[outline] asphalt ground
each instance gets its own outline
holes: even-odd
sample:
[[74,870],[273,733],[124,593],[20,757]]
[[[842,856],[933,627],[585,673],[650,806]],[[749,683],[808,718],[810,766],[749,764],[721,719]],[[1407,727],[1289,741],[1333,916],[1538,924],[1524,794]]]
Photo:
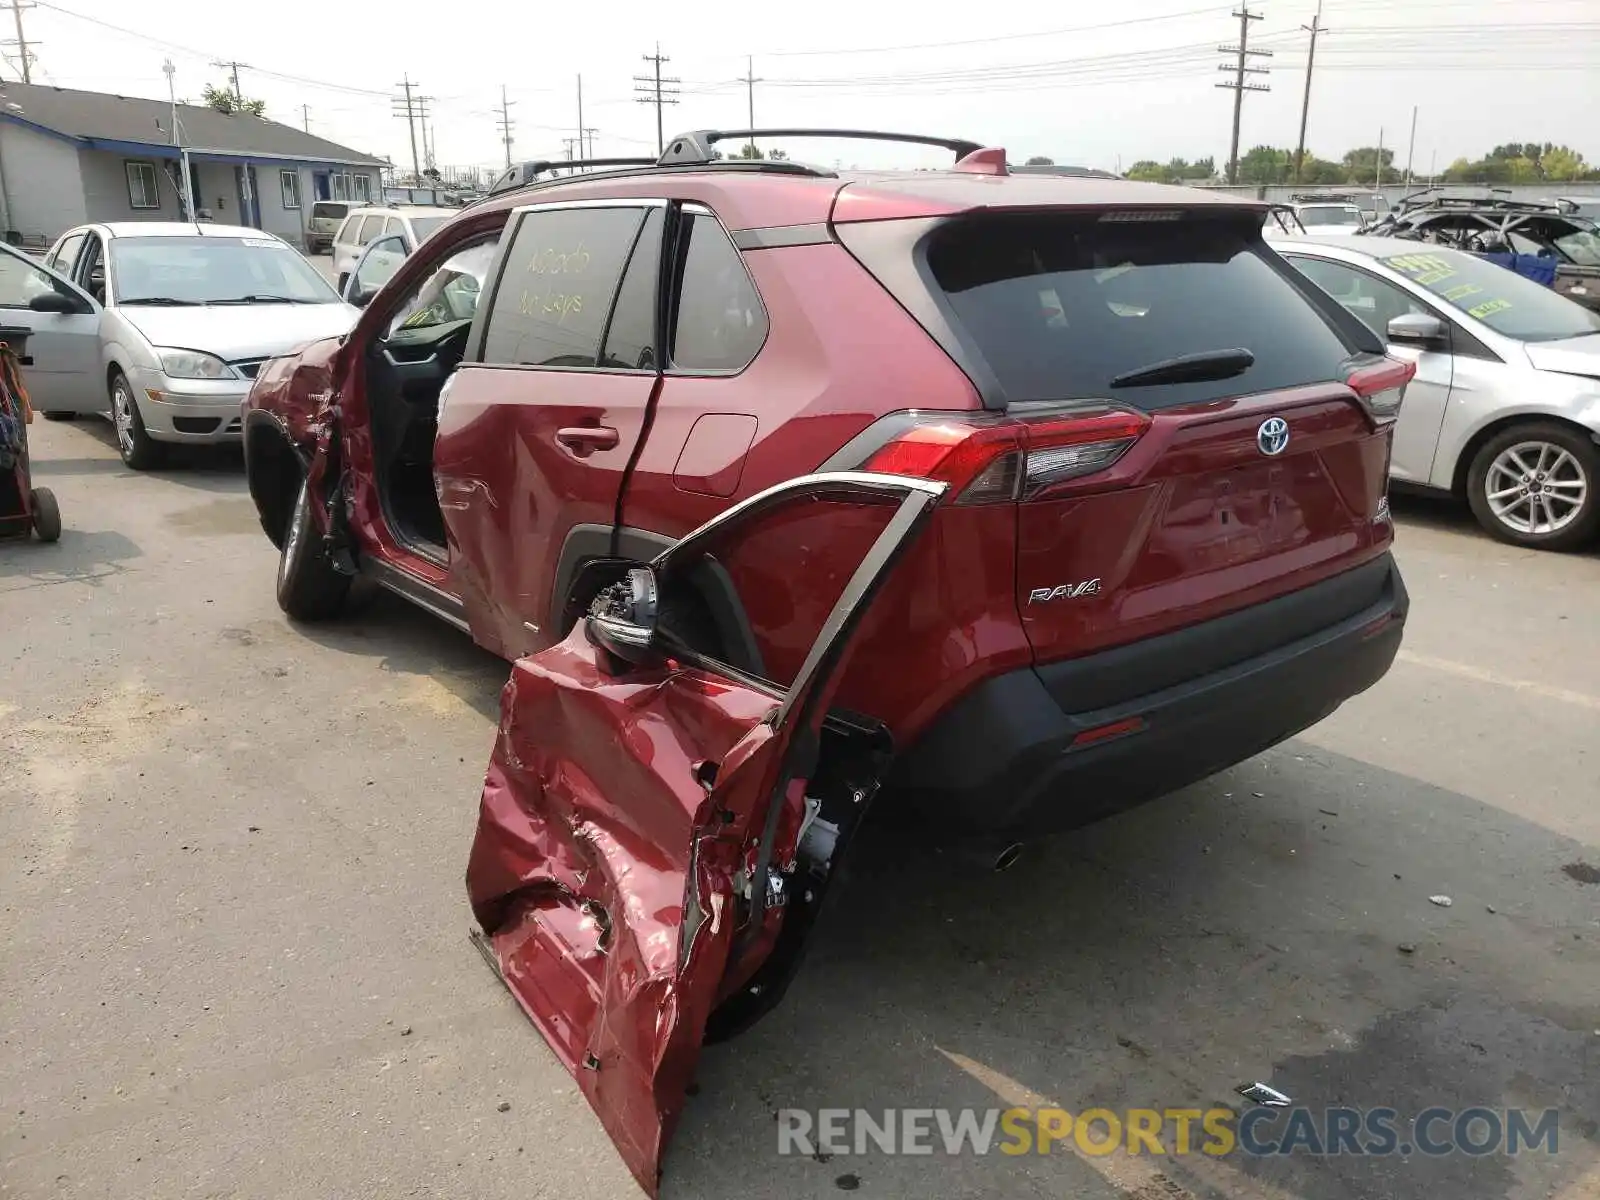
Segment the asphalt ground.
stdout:
[[[1030,848],[1011,871],[990,875],[879,837],[863,839],[803,971],[780,1008],[745,1036],[707,1050],[662,1186],[667,1198],[993,1197],[1475,1200],[1600,1194],[1600,555],[1546,556],[1493,543],[1451,504],[1398,499],[1399,557],[1414,601],[1402,656],[1386,680],[1301,737],[1192,789]],[[260,532],[235,453],[190,453],[157,474],[125,471],[103,421],[32,426],[36,481],[56,489],[67,529],[58,545],[0,545],[0,1195],[8,1197],[624,1197],[638,1194],[586,1103],[470,945],[462,876],[506,666],[432,618],[382,594],[325,627],[291,626],[272,599],[277,554]],[[1233,1089],[1257,1079],[1312,1107],[1559,1109],[1557,1153],[1383,1156],[1097,1155],[1069,1142],[1048,1155],[778,1154],[778,1109],[1249,1107]]]

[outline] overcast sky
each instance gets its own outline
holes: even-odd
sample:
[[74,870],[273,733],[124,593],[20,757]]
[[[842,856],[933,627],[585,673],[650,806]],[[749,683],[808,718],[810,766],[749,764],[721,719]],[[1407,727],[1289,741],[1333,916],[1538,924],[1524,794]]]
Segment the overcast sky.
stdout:
[[[655,110],[634,101],[632,80],[659,39],[681,93],[665,115],[666,130],[746,124],[746,56],[753,56],[757,124],[867,127],[931,132],[1007,146],[1016,162],[1029,155],[1113,169],[1143,158],[1227,156],[1232,100],[1217,47],[1238,41],[1230,5],[1181,0],[1123,0],[1115,5],[988,0],[981,4],[896,6],[923,15],[912,21],[860,0],[810,0],[806,5],[707,2],[671,5],[630,0],[552,5],[278,0],[262,5],[174,0],[42,0],[24,15],[37,58],[33,82],[165,98],[164,58],[174,62],[178,95],[198,101],[204,84],[226,82],[211,59],[239,59],[243,93],[264,99],[271,117],[300,126],[306,104],[312,133],[410,165],[406,122],[390,114],[404,74],[429,98],[438,165],[498,164],[504,157],[496,124],[502,82],[511,100],[516,158],[558,157],[577,124],[577,75],[583,75],[584,117],[599,155],[654,152]],[[1327,158],[1382,137],[1404,166],[1413,105],[1419,108],[1415,154],[1418,174],[1513,139],[1564,142],[1600,162],[1600,2],[1581,0],[1324,0],[1307,147]],[[1292,147],[1296,141],[1313,0],[1262,0],[1249,42],[1275,54],[1253,60],[1272,90],[1245,98],[1241,151],[1260,143]],[[813,144],[796,146],[796,157],[864,165],[917,163],[916,151]],[[4,76],[17,79],[14,45]]]

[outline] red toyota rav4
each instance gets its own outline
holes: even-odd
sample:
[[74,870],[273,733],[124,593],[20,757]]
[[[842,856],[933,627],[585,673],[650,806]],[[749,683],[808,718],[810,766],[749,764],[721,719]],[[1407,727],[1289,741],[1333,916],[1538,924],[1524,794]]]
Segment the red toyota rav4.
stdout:
[[506,690],[468,883],[489,956],[583,1086],[647,1188],[702,1036],[738,1027],[780,995],[839,851],[876,788],[946,835],[1037,831],[1078,823],[1199,779],[1294,735],[1382,677],[1397,652],[1407,608],[1385,496],[1390,433],[1411,368],[1262,243],[1263,206],[1234,196],[1103,179],[1008,174],[1003,151],[933,138],[959,159],[945,172],[837,173],[792,162],[721,160],[712,143],[748,132],[682,135],[659,160],[536,183],[533,163],[433,235],[375,292],[357,268],[363,313],[353,332],[265,366],[245,406],[249,485],[267,534],[282,548],[277,597],[297,620],[332,616],[358,573],[415,601],[517,664]]

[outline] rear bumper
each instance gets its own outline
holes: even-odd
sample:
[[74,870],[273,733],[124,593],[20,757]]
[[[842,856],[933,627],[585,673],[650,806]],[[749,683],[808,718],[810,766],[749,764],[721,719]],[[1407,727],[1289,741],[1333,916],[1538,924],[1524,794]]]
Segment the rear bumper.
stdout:
[[[1023,669],[987,680],[948,711],[898,761],[890,782],[899,808],[950,832],[1033,834],[1079,826],[1197,781],[1252,756],[1310,726],[1383,677],[1399,649],[1409,601],[1397,566],[1387,554],[1383,559],[1264,605],[1169,635],[1079,659]],[[1220,664],[1218,646],[1243,645],[1238,629],[1246,623],[1287,629],[1289,639],[1269,650]],[[1130,697],[1124,684],[1130,679],[1170,680],[1175,664],[1187,661],[1200,667],[1178,681]],[[1339,619],[1308,632],[1299,620],[1335,597],[1348,600]],[[1132,727],[1099,740],[1084,736],[1120,722]],[[1054,699],[1075,694],[1089,699],[1081,708]]]

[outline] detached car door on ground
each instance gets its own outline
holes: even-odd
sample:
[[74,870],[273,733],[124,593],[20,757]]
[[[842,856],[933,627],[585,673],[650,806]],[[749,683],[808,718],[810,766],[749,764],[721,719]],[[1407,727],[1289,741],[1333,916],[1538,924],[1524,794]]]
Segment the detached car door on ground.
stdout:
[[[502,697],[502,719],[486,778],[466,883],[487,958],[575,1079],[641,1185],[654,1195],[663,1151],[674,1129],[704,1041],[730,1035],[776,1004],[792,975],[835,868],[870,803],[889,758],[888,733],[875,721],[828,712],[841,669],[881,588],[926,527],[946,484],[865,473],[796,478],[733,506],[642,568],[611,565],[618,575],[564,642],[517,662]],[[864,549],[857,565],[803,583],[836,598],[798,667],[774,679],[734,667],[748,638],[742,594],[755,589],[794,586],[785,569],[793,538],[837,538]]]

